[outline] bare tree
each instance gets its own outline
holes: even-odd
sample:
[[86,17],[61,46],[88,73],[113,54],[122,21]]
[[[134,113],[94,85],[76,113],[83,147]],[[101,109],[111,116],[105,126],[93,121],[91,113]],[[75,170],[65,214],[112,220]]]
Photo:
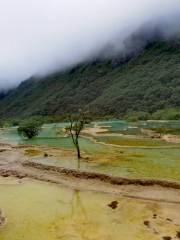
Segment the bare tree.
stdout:
[[78,164],[78,170],[80,167],[80,163],[81,155],[79,143],[79,137],[81,132],[84,128],[87,121],[86,122],[84,114],[80,112],[78,115],[73,116],[69,116],[69,120],[70,124],[67,128],[66,126],[66,132],[71,136],[72,140],[77,152]]

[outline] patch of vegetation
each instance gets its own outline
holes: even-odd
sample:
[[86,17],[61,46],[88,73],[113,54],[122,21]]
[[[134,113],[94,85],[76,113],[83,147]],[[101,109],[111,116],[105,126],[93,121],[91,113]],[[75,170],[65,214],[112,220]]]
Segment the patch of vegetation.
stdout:
[[11,91],[4,97],[0,101],[0,115],[6,119],[14,117],[45,116],[61,116],[62,119],[65,119],[67,114],[71,114],[75,113],[80,109],[87,109],[91,116],[95,117],[121,118],[125,116],[129,119],[134,121],[139,119],[146,120],[151,114],[153,119],[170,119],[168,120],[180,119],[180,110],[174,110],[180,106],[180,48],[178,44],[173,44],[170,42],[157,42],[146,48],[141,54],[123,64],[120,61],[114,64],[114,60],[98,61],[90,63],[82,64],[68,71],[54,74],[42,79],[32,78],[21,83],[19,87]]
[[106,137],[96,137],[96,140],[100,142],[104,142],[108,144],[118,145],[121,146],[138,147],[157,147],[169,145],[165,142],[160,140],[140,139],[134,138],[135,139],[130,138],[126,138],[118,137],[104,136]]
[[169,109],[159,110],[152,114],[152,119],[161,120],[180,120],[180,108],[171,108]]
[[31,139],[38,135],[41,130],[42,123],[41,123],[38,121],[25,121],[21,123],[18,128],[18,132],[20,135],[24,135],[22,136],[29,138],[27,139]]
[[141,111],[139,112],[131,112],[125,115],[124,118],[124,119],[128,121],[133,122],[142,121],[140,120],[144,121],[147,120],[151,118],[151,114],[150,114],[146,112]]

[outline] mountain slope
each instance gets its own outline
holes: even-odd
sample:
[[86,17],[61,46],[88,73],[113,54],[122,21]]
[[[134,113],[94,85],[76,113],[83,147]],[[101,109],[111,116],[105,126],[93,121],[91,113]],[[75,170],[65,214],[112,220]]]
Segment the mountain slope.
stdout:
[[17,116],[40,115],[61,115],[71,112],[75,112],[80,108],[86,108],[95,115],[100,116],[110,115],[121,116],[132,111],[140,111],[153,112],[159,109],[178,107],[180,106],[180,47],[178,43],[171,43],[159,42],[153,44],[144,50],[141,54],[124,64],[118,64],[113,61],[95,62],[78,66],[67,72],[54,74],[42,79],[37,79],[33,78],[23,82],[19,87],[9,92],[9,94],[0,101],[0,115],[6,117]]

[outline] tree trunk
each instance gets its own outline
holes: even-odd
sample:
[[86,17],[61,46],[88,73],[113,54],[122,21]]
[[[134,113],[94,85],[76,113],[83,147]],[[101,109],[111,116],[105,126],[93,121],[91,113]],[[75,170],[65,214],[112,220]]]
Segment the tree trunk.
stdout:
[[81,157],[79,145],[78,143],[76,146],[77,151],[78,163],[78,171],[80,168],[80,161]]
[[81,157],[79,145],[77,145],[77,156],[79,160]]

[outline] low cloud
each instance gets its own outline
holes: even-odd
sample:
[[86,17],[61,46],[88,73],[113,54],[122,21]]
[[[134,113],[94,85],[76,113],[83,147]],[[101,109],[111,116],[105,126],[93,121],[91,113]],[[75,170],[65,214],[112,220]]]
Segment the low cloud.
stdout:
[[91,58],[99,53],[105,56],[116,54],[126,54],[142,47],[146,42],[156,38],[169,38],[179,34],[180,26],[180,1],[178,0],[114,0],[30,0],[0,0],[0,80],[0,89],[5,89],[15,86],[24,80],[34,75],[44,75],[54,71],[63,69]]

